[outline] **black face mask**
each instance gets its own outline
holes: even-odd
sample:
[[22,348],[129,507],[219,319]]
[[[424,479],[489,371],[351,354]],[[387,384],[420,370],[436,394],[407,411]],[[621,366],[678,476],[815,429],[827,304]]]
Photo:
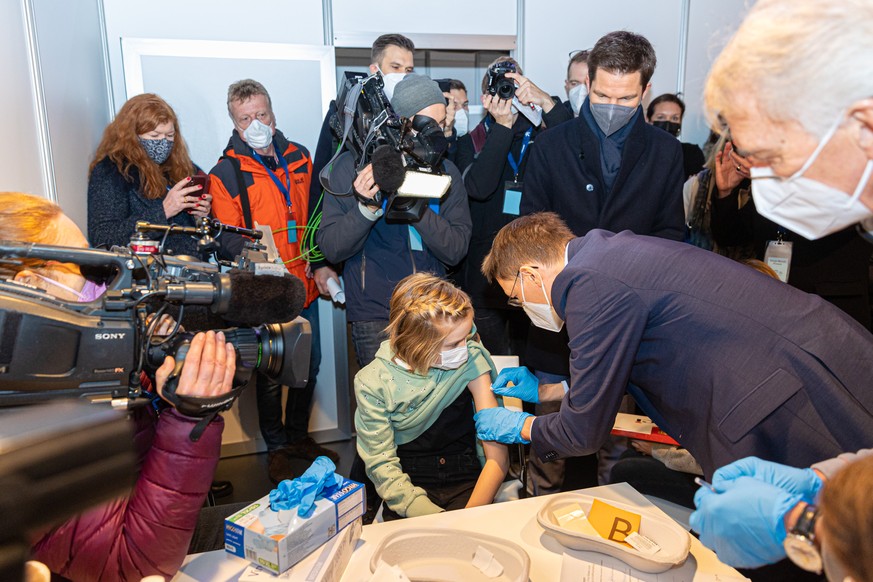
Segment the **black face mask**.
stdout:
[[681,130],[681,124],[670,121],[654,121],[652,125],[661,129],[669,133],[677,138]]
[[443,130],[435,120],[427,116],[421,115],[415,115],[411,123],[412,129],[418,132],[412,139],[413,147],[409,153],[416,161],[432,168],[436,168],[448,149],[448,141],[444,134]]

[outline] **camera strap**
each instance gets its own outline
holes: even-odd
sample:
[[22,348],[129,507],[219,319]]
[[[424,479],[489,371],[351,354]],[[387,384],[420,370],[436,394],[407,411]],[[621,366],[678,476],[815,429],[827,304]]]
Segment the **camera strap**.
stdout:
[[185,395],[177,395],[176,390],[178,382],[178,377],[170,377],[162,390],[162,397],[172,404],[180,414],[201,419],[190,433],[189,437],[192,442],[196,442],[209,424],[219,412],[229,410],[244,388],[246,384],[241,384],[232,388],[230,392],[219,396],[209,397],[193,397]]
[[235,174],[237,182],[237,188],[240,199],[245,226],[249,229],[253,229],[253,224],[247,186],[241,168],[241,164],[238,158],[226,155],[221,158],[227,160],[231,165]]
[[[348,192],[342,193],[333,192],[329,187],[329,177],[333,164],[342,152],[345,151],[345,146],[354,123],[354,118],[357,111],[357,104],[363,89],[363,83],[359,80],[356,85],[347,94],[344,102],[342,105],[342,128],[343,132],[342,137],[335,153],[319,173],[319,180],[322,187],[325,191],[335,195],[348,195],[352,193],[352,187]],[[337,103],[338,112],[341,104]]]

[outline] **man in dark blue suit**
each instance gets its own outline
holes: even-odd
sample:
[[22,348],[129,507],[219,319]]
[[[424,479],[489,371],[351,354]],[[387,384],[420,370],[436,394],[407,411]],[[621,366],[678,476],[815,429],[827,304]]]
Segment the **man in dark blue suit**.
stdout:
[[743,265],[689,245],[625,232],[616,234],[598,229],[578,239],[554,213],[539,213],[515,220],[500,231],[482,268],[487,278],[496,279],[511,302],[520,304],[535,324],[558,325],[565,321],[570,339],[571,382],[566,396],[559,384],[538,386],[534,377],[519,373],[512,394],[533,401],[564,396],[559,413],[538,417],[497,409],[476,414],[480,439],[532,443],[532,453],[544,461],[596,451],[609,435],[621,398],[627,389],[641,408],[695,457],[708,477],[724,464],[749,455],[801,467],[867,445],[873,430],[873,393],[868,387],[873,371],[873,337],[862,326],[819,297],[800,292]]

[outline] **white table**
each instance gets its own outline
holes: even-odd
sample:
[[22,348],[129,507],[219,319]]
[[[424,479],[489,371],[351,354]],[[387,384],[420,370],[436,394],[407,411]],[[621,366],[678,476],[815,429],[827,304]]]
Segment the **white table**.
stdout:
[[[599,559],[600,554],[568,550],[544,532],[536,520],[536,513],[552,496],[543,496],[481,507],[364,526],[361,538],[343,577],[343,582],[363,582],[370,578],[369,561],[381,541],[390,534],[405,528],[451,528],[491,535],[516,542],[526,550],[531,560],[530,582],[557,582],[560,578],[563,552],[585,559]],[[179,582],[201,581],[234,582],[250,563],[221,551],[188,556],[180,571],[172,580]],[[704,582],[742,578],[735,570],[719,562],[714,553],[692,538],[691,555],[681,570],[675,569],[662,579],[678,582],[683,580]],[[622,483],[582,490],[586,494],[650,510],[656,506],[629,485]]]

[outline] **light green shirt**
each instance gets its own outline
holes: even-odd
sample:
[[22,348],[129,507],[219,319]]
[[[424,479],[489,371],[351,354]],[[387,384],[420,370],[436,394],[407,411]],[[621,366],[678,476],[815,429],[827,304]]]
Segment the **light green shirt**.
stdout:
[[390,509],[403,516],[411,517],[443,511],[428,499],[425,490],[413,485],[408,475],[403,472],[397,453],[397,446],[411,442],[425,432],[437,419],[444,409],[451,405],[471,381],[486,373],[490,373],[492,381],[497,375],[488,351],[478,342],[468,339],[468,361],[456,370],[429,369],[426,375],[418,374],[393,362],[394,354],[387,339],[381,344],[374,361],[359,371],[354,380],[357,409],[355,415],[358,452],[365,463],[368,476],[374,483],[378,493]]

